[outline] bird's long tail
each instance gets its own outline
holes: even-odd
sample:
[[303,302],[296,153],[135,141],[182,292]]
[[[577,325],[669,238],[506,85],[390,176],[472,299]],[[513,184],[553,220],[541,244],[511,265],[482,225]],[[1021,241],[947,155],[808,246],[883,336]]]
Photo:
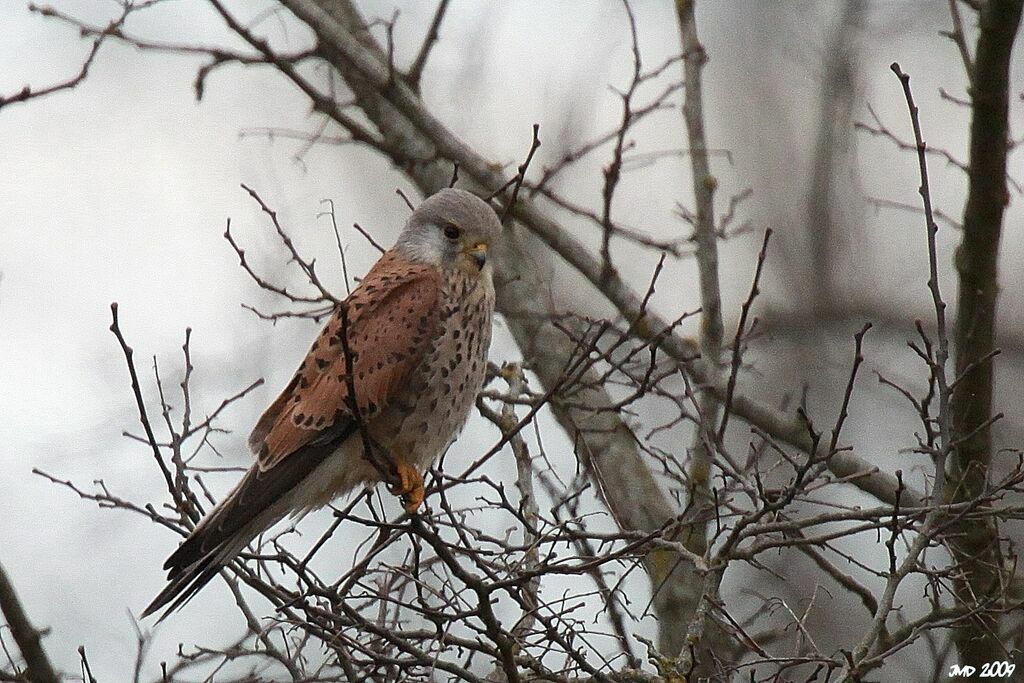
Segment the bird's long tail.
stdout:
[[337,441],[304,446],[267,471],[261,471],[255,464],[239,483],[196,527],[181,545],[169,556],[164,565],[168,572],[168,584],[144,611],[142,617],[149,616],[169,605],[161,620],[185,604],[260,533],[293,510],[294,502],[288,494],[326,459],[337,446]]

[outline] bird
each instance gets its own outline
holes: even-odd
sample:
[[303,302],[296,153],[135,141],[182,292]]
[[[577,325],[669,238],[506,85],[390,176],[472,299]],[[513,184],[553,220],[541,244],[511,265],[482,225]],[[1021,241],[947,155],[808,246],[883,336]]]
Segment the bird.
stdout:
[[349,296],[337,305],[291,380],[260,416],[247,441],[256,459],[235,487],[196,526],[163,565],[168,573],[166,586],[141,614],[145,618],[166,607],[162,620],[185,604],[258,535],[287,515],[300,516],[358,488],[390,480],[392,493],[399,496],[406,512],[415,514],[424,499],[423,472],[452,444],[467,419],[485,377],[495,299],[490,248],[501,236],[501,222],[490,205],[469,191],[448,187],[427,198],[413,211],[392,248],[384,252]]

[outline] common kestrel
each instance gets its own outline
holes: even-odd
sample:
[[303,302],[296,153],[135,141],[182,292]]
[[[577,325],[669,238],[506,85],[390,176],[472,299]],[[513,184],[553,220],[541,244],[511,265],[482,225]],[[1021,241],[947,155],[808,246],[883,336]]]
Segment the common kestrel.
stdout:
[[418,508],[424,497],[422,472],[450,445],[463,425],[484,379],[494,301],[492,266],[487,261],[488,246],[500,237],[501,225],[494,211],[482,200],[464,190],[445,189],[424,201],[412,214],[393,248],[384,253],[358,286],[332,315],[290,382],[259,419],[247,442],[257,459],[239,483],[199,524],[164,564],[170,582],[144,611],[145,617],[170,604],[167,614],[185,603],[256,536],[289,513],[301,515],[361,486],[381,482],[381,474],[365,455],[366,443],[393,469],[399,484],[392,489],[410,513]]

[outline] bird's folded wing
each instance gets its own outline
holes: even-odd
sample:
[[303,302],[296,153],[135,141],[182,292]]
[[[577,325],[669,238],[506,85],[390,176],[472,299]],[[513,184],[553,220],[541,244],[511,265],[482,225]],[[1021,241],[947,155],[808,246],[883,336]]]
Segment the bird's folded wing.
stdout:
[[374,266],[360,284],[332,316],[310,349],[295,375],[278,398],[264,412],[249,437],[249,446],[257,456],[260,469],[265,471],[327,431],[342,429],[353,419],[348,389],[353,386],[360,419],[368,423],[388,404],[430,347],[440,320],[439,303],[440,275],[434,267],[410,262],[388,252]]

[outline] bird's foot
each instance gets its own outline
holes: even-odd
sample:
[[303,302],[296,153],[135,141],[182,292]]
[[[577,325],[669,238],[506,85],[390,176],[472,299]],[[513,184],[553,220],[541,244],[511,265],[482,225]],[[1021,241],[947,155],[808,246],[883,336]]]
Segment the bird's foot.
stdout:
[[406,512],[412,514],[416,512],[422,503],[425,495],[423,479],[421,474],[415,467],[399,459],[395,464],[395,469],[398,481],[395,485],[389,486],[389,492],[400,498]]

